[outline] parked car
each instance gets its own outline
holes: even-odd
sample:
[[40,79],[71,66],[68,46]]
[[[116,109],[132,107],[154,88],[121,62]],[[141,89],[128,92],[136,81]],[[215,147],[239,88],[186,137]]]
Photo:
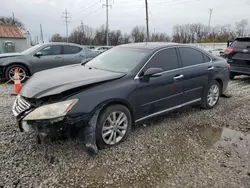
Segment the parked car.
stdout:
[[74,64],[81,63],[82,60],[87,59],[91,59],[99,54],[85,47],[79,45],[67,43],[46,43],[44,44],[40,44],[32,47],[20,53],[12,53],[0,54],[0,77],[9,80],[13,78],[15,69],[18,68],[20,75],[22,81],[24,81],[27,77],[32,75],[37,72],[40,71],[57,67]]
[[250,75],[250,37],[243,37],[239,38],[236,38],[229,46],[225,51],[224,53],[224,57],[226,58],[228,62],[231,66],[230,71],[230,79],[234,79],[235,76],[240,75]]
[[97,47],[93,46],[85,46],[88,48],[92,50],[93,50]]
[[207,109],[211,109],[218,103],[220,95],[226,90],[229,79],[229,66],[225,60],[203,50],[192,46],[172,43],[138,43],[136,44],[128,44],[115,47],[84,64],[75,65],[58,68],[40,72],[32,76],[22,87],[13,107],[13,112],[16,118],[21,131],[29,131],[32,127],[36,132],[39,142],[44,139],[49,138],[57,138],[63,135],[72,136],[73,133],[78,133],[78,135],[92,151],[97,151],[96,145],[100,148],[106,148],[118,144],[127,138],[133,125],[155,116],[190,105],[198,104]]
[[97,47],[94,49],[92,50],[96,52],[102,53],[112,48],[113,47],[107,46],[100,46],[102,47]]
[[210,51],[215,55],[220,57],[223,56],[225,49],[226,48],[222,49],[224,48],[216,48]]

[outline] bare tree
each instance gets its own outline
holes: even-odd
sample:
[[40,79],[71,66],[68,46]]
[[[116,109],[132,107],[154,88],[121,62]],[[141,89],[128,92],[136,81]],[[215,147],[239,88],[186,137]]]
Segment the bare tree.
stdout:
[[244,19],[243,18],[240,22],[236,22],[235,26],[236,24],[236,35],[240,37],[247,35],[246,30],[247,25],[248,27],[248,20]]
[[63,42],[63,38],[64,37],[60,36],[61,35],[57,33],[55,34],[51,37],[51,42]]
[[106,43],[106,30],[103,24],[99,29],[96,29],[94,39],[95,44],[98,45],[105,45]]
[[169,42],[170,41],[170,37],[165,33],[154,33],[156,34],[152,34],[150,40],[152,42]]
[[137,26],[133,28],[131,34],[132,41],[136,43],[139,42],[144,42],[146,39],[146,31],[145,27],[141,26]]
[[110,34],[110,44],[113,45],[117,45],[122,44],[122,39],[123,41],[122,36],[122,32],[119,30],[115,30],[117,31],[111,31]]
[[[191,41],[192,36],[191,29],[190,25],[188,24],[184,24],[186,25],[175,25],[173,31],[173,40],[174,42],[183,43],[190,43]],[[195,27],[194,25],[193,27]]]
[[126,44],[131,42],[131,36],[127,34],[124,34],[122,38],[122,44]]
[[72,33],[70,35],[68,41],[72,43],[80,44],[84,44],[85,35],[82,29],[82,27],[78,26],[78,27],[74,29]]
[[89,45],[94,44],[94,29],[92,27],[86,26],[84,28],[85,40],[84,44],[85,44]]
[[16,18],[14,19],[11,17],[7,17],[1,16],[0,19],[0,23],[4,24],[5,25],[16,26],[24,30],[25,28],[24,24],[20,20]]

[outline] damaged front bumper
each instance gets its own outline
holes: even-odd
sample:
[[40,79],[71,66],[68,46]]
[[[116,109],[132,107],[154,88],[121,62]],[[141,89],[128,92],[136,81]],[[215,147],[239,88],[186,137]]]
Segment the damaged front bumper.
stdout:
[[88,153],[92,155],[94,154],[98,154],[98,150],[96,144],[96,138],[95,133],[98,114],[100,112],[97,112],[91,115],[87,115],[74,117],[67,116],[48,120],[37,120],[27,121],[23,119],[30,113],[27,111],[24,115],[17,117],[17,124],[21,132],[28,132],[34,130],[37,138],[38,143],[50,141],[60,140],[64,140],[70,138],[79,138],[85,145]]

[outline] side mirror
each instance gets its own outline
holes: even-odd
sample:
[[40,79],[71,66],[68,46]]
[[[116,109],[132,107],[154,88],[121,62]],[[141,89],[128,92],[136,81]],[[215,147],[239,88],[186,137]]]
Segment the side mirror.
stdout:
[[39,57],[43,55],[42,52],[38,52],[33,56]]
[[159,68],[150,68],[146,70],[143,76],[146,77],[158,77],[162,75],[163,73],[163,69]]

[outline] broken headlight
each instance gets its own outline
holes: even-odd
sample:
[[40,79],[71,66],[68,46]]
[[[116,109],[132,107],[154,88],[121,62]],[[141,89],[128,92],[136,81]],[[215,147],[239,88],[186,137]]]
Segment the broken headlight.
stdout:
[[73,100],[69,100],[60,102],[47,105],[42,106],[36,109],[27,115],[27,116],[23,119],[28,121],[31,120],[43,120],[52,119],[65,116],[70,109],[77,103],[78,99],[71,99]]

